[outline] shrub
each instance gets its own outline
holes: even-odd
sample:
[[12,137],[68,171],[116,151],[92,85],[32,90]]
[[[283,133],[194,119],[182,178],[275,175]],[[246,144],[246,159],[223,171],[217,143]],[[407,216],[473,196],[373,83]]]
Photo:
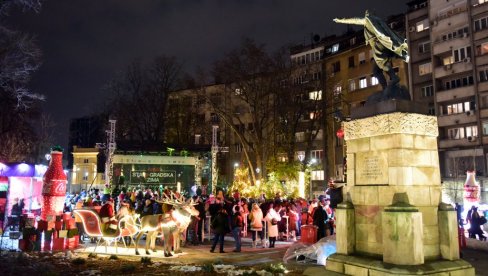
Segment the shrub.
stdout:
[[133,264],[123,264],[121,267],[121,272],[125,273],[123,274],[130,273],[131,273],[135,271],[136,270],[136,266]]
[[150,257],[142,257],[141,259],[141,263],[146,265],[148,264],[152,264],[152,261]]
[[78,265],[82,265],[86,263],[86,260],[83,258],[80,257],[76,258],[71,261],[73,263],[71,264]]
[[119,259],[117,255],[112,255],[114,254],[110,255],[109,260],[118,260]]

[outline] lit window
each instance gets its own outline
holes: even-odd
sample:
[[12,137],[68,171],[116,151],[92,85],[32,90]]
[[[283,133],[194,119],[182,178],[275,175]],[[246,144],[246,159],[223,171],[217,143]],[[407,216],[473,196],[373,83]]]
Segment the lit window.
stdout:
[[419,65],[419,75],[421,76],[432,73],[432,66],[431,62],[430,62],[423,64]]
[[488,53],[488,42],[485,42],[483,43],[476,48],[477,55],[483,55]]
[[379,83],[378,79],[376,77],[372,76],[371,77],[371,86],[378,85]]
[[482,124],[483,131],[483,135],[488,135],[488,121],[483,121]]
[[315,91],[309,92],[309,99],[312,100],[321,100],[322,98],[322,90],[318,90],[320,91]]
[[364,64],[365,62],[365,54],[366,53],[362,52],[358,54],[358,58],[359,64]]
[[475,126],[467,126],[466,129],[466,137],[478,137],[478,131],[477,126],[473,125]]
[[359,86],[360,90],[362,88],[366,88],[367,86],[367,78],[365,77],[361,77],[359,80]]
[[356,81],[354,79],[350,79],[352,80],[349,80],[348,85],[349,83],[349,91],[355,91],[356,89]]
[[425,30],[429,29],[429,20],[427,19],[425,19],[421,21],[416,23],[416,30],[417,32],[421,32]]
[[324,171],[322,170],[318,170],[320,171],[312,171],[311,174],[311,180],[315,180],[317,181],[324,180]]
[[334,86],[333,91],[334,96],[339,96],[342,92],[342,86],[340,84],[336,84],[338,85]]
[[448,129],[448,135],[449,139],[461,139],[465,138],[464,132],[464,128],[451,128],[453,129]]
[[334,53],[338,51],[339,49],[339,44],[334,44],[331,49],[331,52]]

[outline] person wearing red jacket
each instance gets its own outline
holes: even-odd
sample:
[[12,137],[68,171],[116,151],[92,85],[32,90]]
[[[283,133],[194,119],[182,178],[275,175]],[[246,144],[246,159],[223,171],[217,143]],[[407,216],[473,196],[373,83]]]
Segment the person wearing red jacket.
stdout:
[[100,217],[103,225],[102,230],[107,233],[111,233],[116,232],[117,228],[117,221],[115,217],[114,204],[114,200],[110,197],[101,208],[100,211]]

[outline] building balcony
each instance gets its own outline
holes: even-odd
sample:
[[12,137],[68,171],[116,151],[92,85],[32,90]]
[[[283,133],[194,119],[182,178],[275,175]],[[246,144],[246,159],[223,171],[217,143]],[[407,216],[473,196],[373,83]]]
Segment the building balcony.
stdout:
[[473,17],[480,14],[484,13],[488,11],[488,2],[485,2],[485,3],[473,5],[471,9],[471,12]]
[[432,33],[441,33],[451,30],[453,25],[454,26],[465,24],[465,22],[469,22],[468,15],[467,11],[465,13],[466,7],[464,7],[464,8],[449,16],[437,17],[434,20],[432,27]]
[[454,114],[439,116],[438,119],[438,126],[441,127],[450,126],[460,124],[475,123],[477,120],[474,109],[471,111],[464,112],[462,113]]
[[488,118],[488,108],[483,108],[481,109],[480,110],[480,118]]
[[452,49],[455,49],[463,47],[469,43],[469,34],[465,33],[464,36],[461,37],[448,40],[436,40],[434,44],[433,45],[433,54],[436,55],[447,52],[452,52]]
[[484,92],[488,91],[488,81],[484,81],[486,82],[479,82],[478,85],[478,91],[483,92]]
[[475,41],[486,38],[487,36],[488,38],[488,29],[484,29],[473,33],[474,39]]
[[450,100],[457,99],[465,98],[476,95],[475,94],[475,89],[474,84],[470,86],[460,87],[458,88],[436,92],[436,101],[439,102],[452,101]]
[[444,149],[456,147],[465,147],[474,146],[478,140],[480,138],[478,137],[471,137],[473,138],[453,139],[441,139],[439,142],[439,147],[440,149]]
[[434,73],[436,74],[434,76],[436,79],[445,77],[454,74],[456,74],[467,71],[472,71],[473,65],[470,58],[468,58],[464,60],[463,61],[447,65],[442,65],[435,67]]

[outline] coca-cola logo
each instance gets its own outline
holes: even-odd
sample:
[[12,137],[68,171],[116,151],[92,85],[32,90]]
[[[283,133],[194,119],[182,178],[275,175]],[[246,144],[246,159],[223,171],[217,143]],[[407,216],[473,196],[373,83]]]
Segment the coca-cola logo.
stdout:
[[55,184],[53,191],[53,194],[56,195],[65,195],[66,190],[66,186],[65,181],[57,181],[53,184]]
[[43,195],[60,196],[64,196],[66,192],[66,181],[62,180],[53,180],[49,182],[45,182],[43,186],[42,193]]

